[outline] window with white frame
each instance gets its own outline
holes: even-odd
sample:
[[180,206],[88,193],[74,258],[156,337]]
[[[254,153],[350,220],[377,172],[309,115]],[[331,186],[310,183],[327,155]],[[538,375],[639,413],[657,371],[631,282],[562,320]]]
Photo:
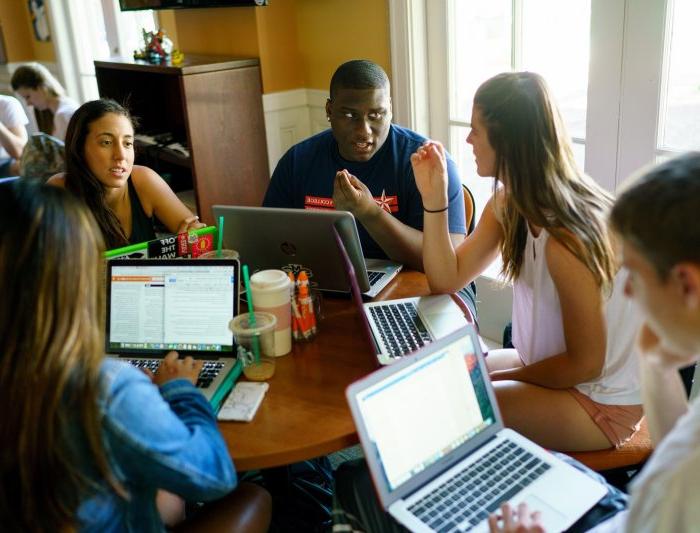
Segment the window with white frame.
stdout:
[[662,86],[659,119],[656,159],[667,157],[679,151],[694,150],[700,149],[700,62],[697,55],[700,50],[700,34],[696,25],[700,18],[700,3],[696,0],[674,0],[668,10],[668,18],[666,44],[666,59],[664,63],[665,84]]
[[[476,177],[471,149],[466,143],[473,95],[479,84],[496,73],[507,70],[533,70],[542,74],[553,90],[572,138],[576,159],[593,178],[612,191],[640,167],[683,150],[700,149],[700,63],[696,58],[700,45],[700,34],[694,26],[700,15],[700,4],[695,0],[479,0],[392,0],[392,63],[410,65],[409,90],[395,96],[395,116],[403,118],[407,126],[421,125],[421,110],[430,119],[421,131],[445,143],[457,162],[464,181],[473,191],[479,208],[491,194],[492,184]],[[400,37],[416,40],[417,31],[402,31],[402,27],[421,28],[418,18],[423,17],[424,40],[404,47]],[[420,101],[420,90],[421,84],[427,86],[426,97]],[[397,61],[396,50],[409,56]]]
[[[528,69],[541,72],[548,81],[561,108],[574,145],[577,161],[584,164],[585,171],[612,192],[629,176],[643,166],[685,150],[700,150],[700,63],[696,57],[700,46],[700,33],[696,28],[700,15],[700,1],[691,0],[390,0],[392,58],[393,100],[395,118],[403,124],[446,144],[456,160],[463,179],[475,194],[478,206],[483,205],[492,192],[492,184],[476,176],[471,151],[464,141],[469,127],[471,100],[478,85],[492,75],[505,70]],[[508,291],[495,291],[489,282],[480,284],[479,325],[495,339],[509,318]],[[498,267],[487,270],[487,277],[493,277]]]
[[590,0],[477,0],[448,0],[446,13],[448,62],[447,67],[447,83],[449,99],[448,147],[458,165],[464,182],[475,195],[477,217],[492,193],[494,181],[477,176],[471,148],[465,140],[470,128],[473,96],[481,83],[497,73],[513,70],[526,70],[538,72],[547,80],[559,104],[565,122],[573,138],[576,157],[583,168],[585,153],[586,102],[588,79],[590,24]]
[[78,100],[85,101],[99,98],[93,61],[98,60],[106,60],[113,56],[129,57],[135,49],[143,47],[142,30],[153,31],[157,28],[157,21],[152,10],[123,12],[119,9],[118,0],[63,0],[59,2],[51,2],[49,6],[53,27],[59,66],[69,94]]

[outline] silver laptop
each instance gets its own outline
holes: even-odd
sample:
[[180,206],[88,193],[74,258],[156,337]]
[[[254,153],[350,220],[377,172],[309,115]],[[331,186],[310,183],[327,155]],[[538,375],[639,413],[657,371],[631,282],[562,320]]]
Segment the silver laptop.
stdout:
[[335,240],[343,260],[353,299],[361,316],[365,333],[374,347],[378,363],[384,365],[396,362],[399,358],[420,348],[474,321],[473,317],[469,309],[459,296],[452,294],[435,295],[387,300],[379,302],[364,303],[361,297],[356,274],[340,235],[335,231]]
[[236,362],[233,336],[228,327],[229,322],[238,313],[239,261],[228,259],[194,260],[189,259],[116,259],[107,263],[107,294],[106,351],[109,356],[128,361],[138,367],[155,371],[166,354],[172,350],[177,350],[181,356],[191,356],[205,361],[196,386],[216,408],[233,383],[230,374],[241,371]]
[[415,355],[376,372],[348,387],[346,394],[373,481],[383,508],[408,529],[415,532],[442,531],[488,531],[487,516],[507,500],[514,506],[525,501],[533,511],[541,511],[545,531],[561,531],[570,526],[608,492],[605,487],[514,431],[504,428],[475,330],[468,326],[428,346]]
[[401,270],[401,265],[390,261],[364,258],[353,214],[345,211],[312,210],[214,205],[212,211],[215,221],[224,216],[224,247],[237,250],[243,262],[249,264],[254,271],[272,268],[296,271],[302,266],[311,271],[313,279],[323,291],[349,292],[349,288],[342,261],[335,245],[331,228],[335,226],[341,235],[356,270],[361,291],[369,298],[376,296],[393,278]]

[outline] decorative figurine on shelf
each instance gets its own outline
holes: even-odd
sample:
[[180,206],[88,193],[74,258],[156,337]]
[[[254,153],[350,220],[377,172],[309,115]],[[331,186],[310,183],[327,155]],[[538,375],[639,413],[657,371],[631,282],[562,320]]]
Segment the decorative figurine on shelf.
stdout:
[[142,34],[145,47],[141,50],[134,51],[134,59],[141,59],[156,64],[172,62],[176,64],[180,63],[184,58],[184,54],[176,50],[173,50],[173,43],[165,34],[163,30],[153,32],[142,29]]

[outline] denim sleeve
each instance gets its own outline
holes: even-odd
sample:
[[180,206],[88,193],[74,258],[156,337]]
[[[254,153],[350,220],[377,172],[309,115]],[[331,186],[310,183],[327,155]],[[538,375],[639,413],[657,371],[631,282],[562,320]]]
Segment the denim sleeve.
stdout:
[[109,449],[118,470],[116,474],[130,486],[142,486],[166,489],[187,499],[204,501],[219,498],[234,489],[238,480],[225,443],[218,429],[214,413],[203,395],[189,382],[183,379],[173,380],[165,384],[159,389],[142,373],[134,368],[125,367],[120,369],[111,382],[105,404],[104,426],[107,436]]
[[465,219],[464,198],[463,193],[462,186],[457,167],[451,156],[447,153],[448,189],[448,221],[450,233],[456,233],[467,234]]

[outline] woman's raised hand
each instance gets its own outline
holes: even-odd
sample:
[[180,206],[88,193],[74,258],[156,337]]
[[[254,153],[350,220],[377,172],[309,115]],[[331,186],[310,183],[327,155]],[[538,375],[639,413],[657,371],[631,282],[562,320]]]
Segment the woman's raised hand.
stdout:
[[411,163],[414,173],[417,187],[421,195],[424,209],[431,211],[443,210],[447,205],[447,187],[448,181],[446,155],[443,145],[436,141],[428,140],[411,155]]

